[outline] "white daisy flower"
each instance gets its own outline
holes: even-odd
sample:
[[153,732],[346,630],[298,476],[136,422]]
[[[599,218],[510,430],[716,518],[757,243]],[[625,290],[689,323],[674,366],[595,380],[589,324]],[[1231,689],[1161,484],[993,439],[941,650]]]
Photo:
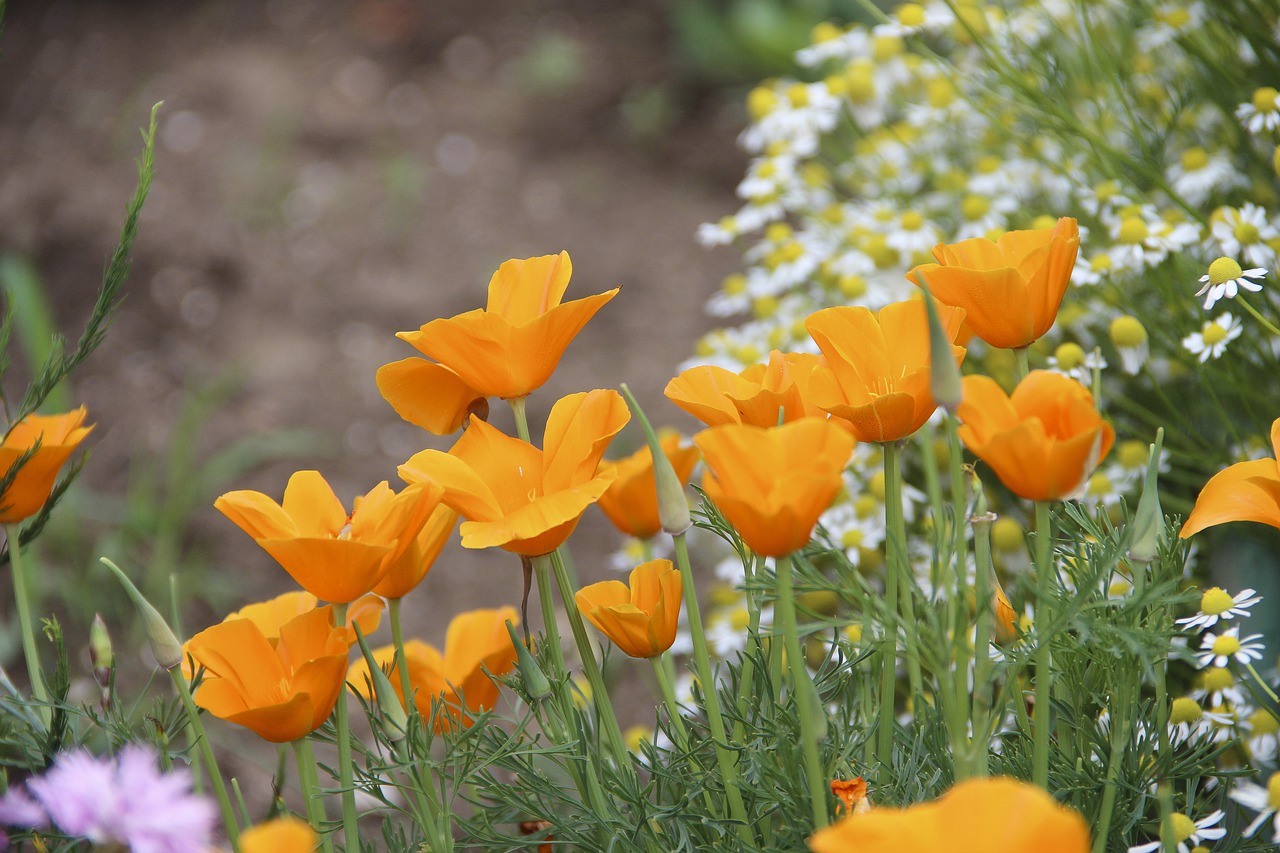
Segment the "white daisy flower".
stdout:
[[1280,128],[1280,91],[1272,87],[1261,87],[1255,91],[1250,102],[1243,103],[1237,107],[1235,115],[1249,132],[1255,134]]
[[1280,231],[1270,220],[1270,215],[1267,210],[1251,202],[1247,202],[1239,208],[1225,207],[1213,219],[1210,229],[1211,238],[1221,247],[1222,254],[1231,258],[1243,258],[1245,262],[1266,268],[1273,267],[1277,259],[1276,251],[1271,245],[1271,241],[1280,236]]
[[[1263,787],[1253,782],[1236,782],[1229,794],[1231,799],[1249,809],[1258,813],[1254,820],[1244,829],[1245,837],[1252,837],[1268,818],[1280,812],[1280,773],[1273,773],[1268,780],[1267,786]],[[1280,843],[1280,816],[1272,824],[1272,840],[1276,843]]]
[[1094,370],[1103,371],[1109,366],[1107,362],[1098,350],[1087,352],[1079,345],[1073,342],[1067,342],[1059,346],[1047,361],[1049,370],[1070,377],[1086,387],[1091,387],[1093,383]]
[[1199,674],[1196,687],[1189,691],[1189,696],[1199,701],[1210,704],[1210,706],[1243,704],[1245,700],[1245,693],[1237,684],[1234,676],[1227,667],[1209,667]]
[[1182,153],[1178,163],[1171,167],[1167,173],[1175,191],[1192,205],[1201,205],[1215,193],[1238,184],[1240,180],[1238,172],[1228,155],[1222,152],[1209,153],[1196,145]]
[[1263,286],[1256,281],[1266,276],[1268,271],[1263,268],[1242,269],[1239,263],[1232,258],[1220,257],[1210,264],[1208,272],[1198,280],[1204,285],[1194,295],[1206,295],[1204,307],[1208,311],[1220,298],[1236,298],[1240,288],[1253,292],[1260,292]]
[[1224,727],[1230,727],[1235,721],[1233,716],[1220,707],[1207,712],[1195,699],[1189,697],[1179,697],[1171,703],[1169,722],[1171,736],[1174,744],[1181,744],[1215,734]]
[[1243,723],[1243,728],[1247,731],[1246,742],[1251,758],[1254,762],[1264,762],[1273,766],[1280,746],[1280,722],[1266,708],[1257,708],[1250,713]]
[[1228,312],[1225,312],[1215,320],[1204,324],[1200,332],[1194,333],[1183,339],[1182,344],[1185,350],[1198,357],[1200,362],[1204,363],[1211,359],[1218,359],[1225,351],[1228,344],[1242,334],[1243,326],[1241,321]]
[[1256,590],[1246,589],[1236,595],[1232,596],[1219,587],[1212,587],[1202,594],[1200,611],[1194,616],[1177,620],[1177,624],[1184,625],[1189,629],[1213,627],[1220,620],[1228,620],[1238,616],[1248,616],[1250,607],[1261,601],[1261,597],[1255,595]]
[[1262,660],[1264,647],[1260,641],[1263,635],[1256,634],[1240,639],[1238,627],[1234,627],[1219,635],[1207,632],[1203,637],[1200,651],[1197,655],[1197,664],[1201,668],[1211,665],[1225,667],[1231,659],[1242,665],[1248,665],[1254,660]]
[[[1176,842],[1177,853],[1190,853],[1191,848],[1187,842],[1197,845],[1204,841],[1220,839],[1226,835],[1227,829],[1214,825],[1221,822],[1226,813],[1221,810],[1217,810],[1200,820],[1194,821],[1187,815],[1180,813],[1170,814],[1167,819]],[[1162,848],[1162,841],[1157,841],[1129,847],[1127,853],[1152,853]]]

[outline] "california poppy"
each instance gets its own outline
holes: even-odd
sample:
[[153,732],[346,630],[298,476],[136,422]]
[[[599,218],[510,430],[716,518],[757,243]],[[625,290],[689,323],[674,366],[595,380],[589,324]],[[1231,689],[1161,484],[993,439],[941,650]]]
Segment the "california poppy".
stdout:
[[402,417],[437,434],[449,433],[465,423],[470,412],[487,412],[486,398],[495,396],[507,399],[525,396],[543,385],[551,375],[568,345],[600,308],[618,293],[618,288],[581,299],[561,303],[573,269],[567,253],[504,262],[490,280],[486,308],[431,321],[416,331],[404,331],[397,334],[435,362],[409,359],[384,366],[376,376],[380,391]]
[[938,302],[966,309],[966,323],[978,337],[993,346],[1012,349],[1026,347],[1046,333],[1053,324],[1074,268],[1080,241],[1076,219],[1063,217],[1051,228],[1006,232],[994,241],[979,237],[952,244],[938,244],[932,251],[938,263],[919,265],[906,275],[915,285],[926,284]]
[[575,603],[581,613],[627,655],[638,658],[654,657],[669,649],[675,640],[679,620],[682,590],[681,576],[670,560],[656,559],[641,564],[632,570],[627,586],[616,580],[600,582],[580,589],[575,596]]
[[[912,435],[928,420],[937,407],[931,392],[932,374],[927,314],[923,300],[914,299],[885,305],[877,314],[864,307],[839,306],[814,312],[804,324],[825,357],[810,379],[810,393],[814,403],[832,415],[849,422],[858,441],[890,442]],[[939,315],[946,337],[954,342],[965,315],[961,310],[939,305]],[[957,363],[964,358],[965,348],[952,346]]]
[[290,477],[281,505],[260,492],[244,490],[227,493],[216,500],[214,506],[251,536],[305,589],[326,602],[348,603],[371,591],[392,563],[410,547],[440,500],[440,489],[425,484],[413,485],[396,494],[384,481],[362,497],[357,497],[350,516],[318,471],[298,471]]
[[[1207,482],[1197,498],[1194,508],[1181,529],[1179,536],[1185,539],[1206,528],[1231,521],[1253,521],[1280,528],[1280,465],[1274,457],[1234,464],[1217,473]],[[1270,435],[1273,451],[1280,455],[1280,418],[1272,423]]]
[[50,416],[31,414],[11,426],[0,444],[0,477],[7,477],[21,457],[31,454],[13,475],[13,479],[0,495],[0,524],[14,524],[37,513],[49,498],[60,469],[94,426],[82,426],[88,410],[83,406],[68,413]]
[[703,489],[752,550],[763,556],[784,556],[802,548],[809,540],[818,517],[827,509],[843,485],[842,472],[852,452],[855,443],[849,432],[829,419],[805,418],[771,428],[732,424],[703,430],[694,437],[709,470],[703,481]]
[[194,696],[195,702],[217,717],[247,727],[266,740],[279,743],[296,740],[317,729],[329,716],[341,693],[348,660],[348,631],[331,624],[329,613],[315,608],[282,624],[277,642],[271,643],[252,619],[231,619],[213,626],[192,637],[185,647],[206,672]]
[[676,405],[709,426],[743,423],[764,427],[777,426],[781,413],[783,422],[809,416],[821,416],[824,412],[809,399],[808,390],[810,378],[820,362],[820,356],[810,353],[782,353],[774,349],[765,364],[752,365],[738,373],[713,365],[700,365],[685,370],[667,384],[664,393]]
[[[416,706],[423,719],[430,719],[434,700],[444,702],[450,719],[458,720],[464,707],[472,714],[493,707],[499,695],[499,686],[490,676],[499,677],[511,671],[515,665],[517,655],[505,625],[506,621],[517,622],[516,610],[510,606],[497,609],[484,609],[461,613],[452,619],[447,630],[444,654],[428,643],[417,640],[406,641],[404,648],[410,685]],[[367,660],[361,659],[351,666],[347,679],[355,691],[367,699],[372,695]],[[372,651],[375,662],[389,671],[395,657],[395,646],[385,646]],[[388,679],[401,703],[405,703],[401,679],[393,676]],[[440,728],[447,726],[446,716],[440,718]]]
[[920,853],[1014,853],[1087,853],[1090,849],[1090,832],[1082,815],[1057,803],[1053,797],[1037,786],[1007,778],[978,778],[961,782],[937,800],[902,808],[877,807],[860,814],[855,812],[810,837],[808,844],[813,853],[898,853],[905,850]]
[[622,396],[611,389],[572,394],[557,401],[549,415],[541,450],[475,418],[448,453],[428,449],[413,456],[398,469],[401,477],[410,483],[431,482],[443,489],[443,501],[465,519],[460,528],[464,548],[498,547],[527,557],[550,553],[567,539],[588,507],[598,499],[612,481],[614,474],[597,470],[608,442],[631,418]]
[[[651,451],[647,445],[631,455],[618,461],[602,461],[600,471],[614,476],[613,482],[598,500],[599,507],[621,532],[639,539],[646,539],[655,535],[662,529],[659,516],[657,492]],[[682,446],[681,435],[672,431],[666,431],[659,434],[662,452],[671,463],[681,484],[687,484],[698,458],[698,451],[693,446]]]
[[453,534],[458,522],[458,514],[444,503],[439,503],[408,548],[388,564],[386,573],[372,591],[388,599],[401,598],[418,586],[426,576]]
[[963,424],[957,432],[967,448],[988,465],[1011,491],[1027,500],[1046,501],[1067,499],[1079,493],[1114,442],[1114,429],[1098,414],[1089,391],[1073,379],[1057,373],[1037,370],[1028,374],[1008,397],[996,382],[988,377],[974,375],[963,378],[964,398],[956,412]]
[[307,822],[291,816],[286,816],[273,819],[246,829],[240,836],[239,845],[241,853],[311,853],[318,847],[319,838]]

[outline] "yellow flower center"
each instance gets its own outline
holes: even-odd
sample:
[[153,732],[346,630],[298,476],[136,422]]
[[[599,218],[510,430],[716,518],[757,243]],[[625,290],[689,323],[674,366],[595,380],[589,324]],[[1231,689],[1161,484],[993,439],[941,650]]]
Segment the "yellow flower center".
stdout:
[[855,499],[854,504],[855,515],[860,519],[865,519],[880,511],[880,504],[874,496],[864,494]]
[[747,99],[747,110],[753,120],[758,121],[764,118],[776,108],[779,98],[773,90],[764,86],[758,86],[749,93]]
[[975,171],[981,174],[990,174],[996,171],[1002,165],[1002,161],[997,157],[993,155],[987,155],[979,159],[975,165]]
[[1060,345],[1055,351],[1055,356],[1059,368],[1063,370],[1072,370],[1083,365],[1085,358],[1085,352],[1077,343],[1068,342]]
[[883,471],[878,471],[868,480],[868,491],[879,501],[883,502],[885,498],[885,477]]
[[807,85],[800,83],[795,83],[788,87],[786,91],[787,98],[794,107],[805,107],[809,102],[809,97]]
[[758,319],[764,319],[771,316],[777,312],[779,304],[779,300],[775,297],[771,296],[762,296],[753,301],[752,309],[753,315]]
[[838,282],[838,288],[841,294],[847,298],[851,299],[855,299],[864,295],[867,291],[867,283],[863,277],[855,275],[841,276]]
[[767,180],[776,174],[776,165],[772,162],[763,162],[756,170],[757,177]]
[[790,239],[794,233],[792,227],[788,224],[784,222],[775,222],[768,225],[765,230],[765,238],[769,241],[775,243],[781,243]]
[[1203,593],[1201,603],[1201,611],[1208,615],[1220,615],[1235,605],[1232,596],[1219,587],[1213,587]]
[[1111,493],[1113,489],[1113,485],[1109,477],[1101,472],[1096,472],[1089,480],[1087,487],[1088,494],[1095,497],[1100,497]]
[[747,287],[747,280],[745,276],[739,273],[735,273],[726,277],[722,283],[722,288],[725,293],[729,295],[738,295],[744,293]]
[[1175,842],[1181,842],[1186,840],[1192,836],[1196,831],[1196,827],[1194,821],[1186,815],[1181,813],[1174,813],[1168,816],[1169,825]]
[[1260,229],[1254,224],[1247,221],[1242,221],[1237,224],[1233,230],[1233,234],[1236,240],[1245,245],[1252,244],[1258,242],[1260,238]]
[[1228,669],[1223,667],[1211,667],[1203,673],[1202,679],[1202,683],[1205,689],[1211,692],[1217,692],[1231,687],[1234,683],[1234,677]]
[[970,195],[963,200],[962,205],[962,213],[965,218],[969,220],[978,220],[987,214],[990,209],[990,202],[987,198],[977,195]]
[[1128,315],[1124,315],[1113,320],[1110,326],[1110,333],[1112,340],[1118,348],[1138,347],[1147,342],[1148,336],[1143,324],[1136,318]]
[[938,77],[930,80],[926,85],[927,100],[932,108],[941,108],[947,106],[954,100],[956,93],[954,85],[947,79],[943,77]]
[[1181,164],[1184,170],[1189,172],[1201,170],[1208,164],[1209,160],[1208,154],[1203,148],[1197,147],[1193,147],[1184,152],[1181,157]]
[[1090,261],[1090,267],[1093,272],[1105,272],[1111,269],[1113,264],[1112,260],[1109,255],[1104,253],[1096,256]]
[[1280,773],[1273,773],[1269,779],[1267,784],[1268,796],[1268,805],[1273,809],[1280,810]]
[[1241,643],[1235,637],[1228,635],[1224,635],[1216,638],[1211,648],[1212,652],[1216,655],[1223,656],[1230,656],[1238,653],[1241,649]]
[[997,551],[1004,553],[1012,553],[1024,548],[1024,532],[1021,524],[1017,520],[1003,515],[993,523],[991,529],[991,536],[992,544]]
[[1145,221],[1138,216],[1131,216],[1122,220],[1118,235],[1119,242],[1127,244],[1140,244],[1148,238],[1150,232]]
[[913,211],[907,211],[902,216],[900,222],[901,226],[904,230],[913,231],[920,230],[924,223],[924,218],[920,213]]
[[1103,202],[1107,201],[1119,193],[1119,185],[1114,181],[1105,181],[1095,186],[1094,191],[1099,201]]
[[1242,277],[1243,271],[1238,262],[1230,258],[1220,257],[1211,264],[1208,270],[1210,284],[1215,286]]
[[1254,91],[1252,98],[1252,103],[1256,110],[1260,112],[1266,112],[1275,111],[1277,104],[1277,98],[1280,97],[1280,93],[1274,87],[1262,87]]
[[895,35],[880,35],[873,38],[873,59],[877,62],[883,62],[899,55],[904,51],[904,45],[902,39]]
[[649,727],[642,725],[633,725],[624,732],[624,737],[629,751],[637,753],[641,751],[642,744],[652,739],[652,731]]
[[1137,440],[1129,440],[1121,443],[1117,449],[1116,456],[1122,467],[1131,469],[1146,466],[1149,455],[1149,448],[1144,442]]
[[1268,711],[1264,709],[1259,709],[1250,714],[1249,721],[1252,730],[1255,735],[1275,734],[1280,731],[1280,722]]
[[900,24],[906,27],[915,27],[923,25],[925,21],[925,11],[921,5],[914,3],[906,3],[899,7],[896,14]]
[[844,532],[841,537],[841,543],[842,547],[847,549],[852,548],[859,547],[862,543],[864,536],[862,531],[857,529],[851,529]]
[[750,344],[744,344],[735,348],[733,352],[734,357],[744,364],[753,364],[761,360],[762,354],[759,348]]
[[862,59],[856,61],[850,65],[846,72],[847,96],[855,103],[864,103],[873,99],[875,95],[876,89],[874,65],[868,60]]
[[1170,724],[1175,725],[1194,722],[1203,716],[1203,711],[1199,703],[1189,697],[1179,697],[1172,702],[1170,713]]
[[834,40],[842,35],[842,30],[835,24],[831,22],[821,22],[814,27],[811,34],[812,41],[815,43],[822,43]]
[[1206,324],[1202,332],[1202,337],[1205,344],[1211,346],[1224,341],[1227,335],[1227,330],[1216,322]]
[[1157,20],[1162,20],[1165,24],[1174,29],[1180,29],[1186,26],[1190,23],[1190,13],[1185,9],[1178,8],[1174,9],[1159,10],[1156,15]]
[[862,638],[862,626],[858,624],[851,624],[844,629],[843,632],[846,638],[851,642],[855,644],[859,643]]

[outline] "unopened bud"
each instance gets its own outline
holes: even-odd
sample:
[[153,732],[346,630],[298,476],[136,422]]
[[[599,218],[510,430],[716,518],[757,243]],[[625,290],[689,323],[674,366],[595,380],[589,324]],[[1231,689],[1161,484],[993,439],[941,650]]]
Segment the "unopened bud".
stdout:
[[99,559],[116,577],[124,587],[140,617],[150,647],[157,663],[166,670],[171,670],[180,665],[183,657],[182,646],[167,623],[157,610],[149,603],[119,567],[106,557]]
[[664,531],[673,536],[684,534],[693,524],[683,487],[670,461],[662,449],[660,441],[643,411],[625,383],[619,388],[635,418],[643,430],[652,456],[658,503],[659,518]]
[[1003,589],[997,584],[991,603],[994,619],[996,641],[1001,644],[1008,644],[1017,639],[1018,635],[1017,625],[1018,617]]
[[103,690],[107,690],[110,684],[111,674],[114,664],[112,642],[105,622],[100,614],[96,614],[90,626],[89,639],[89,654],[95,680]]
[[1132,561],[1145,565],[1158,557],[1161,536],[1164,530],[1164,519],[1158,492],[1158,472],[1162,446],[1163,428],[1157,430],[1156,441],[1151,447],[1143,490],[1135,515],[1130,525],[1131,531],[1128,555]]
[[952,413],[964,398],[960,371],[955,359],[952,342],[942,325],[934,299],[928,286],[923,273],[917,272],[924,297],[928,321],[931,365],[931,392],[936,403]]
[[[408,718],[405,707],[413,698],[405,695],[403,705],[386,673],[378,663],[371,651],[358,624],[352,623],[361,652],[366,662],[370,679],[382,718],[390,725],[392,736],[403,736],[408,730]],[[402,665],[403,649],[397,649],[393,662],[393,668]]]
[[513,623],[507,619],[506,625],[512,644],[517,654],[517,667],[525,693],[530,701],[537,702],[548,697],[551,693],[551,686],[533,654],[527,646],[518,639]]

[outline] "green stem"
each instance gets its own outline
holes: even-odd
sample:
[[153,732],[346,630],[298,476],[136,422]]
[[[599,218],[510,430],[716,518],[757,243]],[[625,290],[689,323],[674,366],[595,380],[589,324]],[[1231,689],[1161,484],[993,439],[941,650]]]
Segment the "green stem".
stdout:
[[909,684],[914,708],[919,712],[923,702],[923,686],[914,608],[914,590],[906,541],[900,446],[897,442],[887,442],[882,445],[884,452],[886,519],[888,537],[887,550],[888,571],[898,573],[898,586],[899,604],[904,622]]
[[292,742],[300,784],[309,822],[314,831],[321,837],[323,850],[327,853],[333,853],[333,845],[331,835],[327,830],[324,803],[320,793],[314,753],[309,739],[305,737]]
[[[972,732],[976,734],[969,709],[970,705],[966,679],[960,673],[966,672],[970,649],[967,642],[968,628],[968,592],[967,585],[969,504],[963,458],[958,432],[958,420],[950,411],[945,418],[947,436],[951,499],[954,513],[953,544],[954,594],[948,597],[954,602],[955,611],[951,614],[952,648],[951,653],[954,696],[954,705],[963,716],[957,723],[959,730],[963,733],[960,742]],[[975,766],[970,769],[973,775],[985,776],[987,752],[981,754],[981,770],[976,766],[978,754],[970,752]],[[981,613],[986,598],[977,595],[977,612]],[[980,562],[978,572],[982,571]]]
[[818,748],[818,734],[814,727],[816,714],[823,713],[822,708],[814,706],[817,698],[800,645],[797,628],[791,557],[777,558],[776,566],[778,602],[777,607],[780,611],[785,649],[800,726],[802,752],[808,784],[815,830],[828,826],[827,792],[828,788]]
[[1246,663],[1245,666],[1257,684],[1270,698],[1275,703],[1280,704],[1280,697],[1269,687],[1264,679],[1257,672],[1252,663]]
[[32,697],[39,706],[38,712],[45,726],[50,724],[51,710],[39,659],[32,616],[32,592],[29,586],[28,564],[19,542],[20,528],[16,524],[4,526],[9,549],[15,600],[20,626],[22,646],[28,672]]
[[1016,380],[1019,382],[1028,375],[1029,371],[1028,351],[1027,347],[1019,347],[1012,350],[1015,358],[1016,375]]
[[685,532],[674,536],[677,563],[681,571],[686,613],[693,645],[695,665],[701,686],[719,769],[729,806],[730,815],[737,823],[737,833],[741,842],[749,847],[754,843],[739,785],[736,759],[729,749],[719,701],[717,684],[712,670],[700,613],[695,583],[692,573]]
[[179,666],[168,671],[186,713],[188,721],[196,735],[207,772],[217,800],[230,845],[235,853],[239,853],[239,826],[217,762],[209,742],[188,684],[182,674]]
[[976,618],[974,654],[974,676],[971,715],[972,738],[969,746],[968,775],[978,777],[987,777],[990,751],[990,734],[988,730],[992,705],[992,686],[989,682],[992,665],[990,654],[993,588],[991,583],[993,570],[990,551],[990,530],[993,516],[984,513],[983,517],[974,519],[974,545],[976,565],[975,593],[976,603]]
[[1280,330],[1276,326],[1266,319],[1242,296],[1238,296],[1236,300],[1240,303],[1251,316],[1271,334],[1280,338]]
[[1049,731],[1052,656],[1049,629],[1052,621],[1051,592],[1051,521],[1048,502],[1038,500],[1035,504],[1036,521],[1035,566],[1037,589],[1035,616],[1037,643],[1035,654],[1035,688],[1033,782],[1048,791]]
[[525,406],[527,397],[521,397],[511,398],[507,400],[514,414],[517,436],[527,443],[531,443]]
[[[354,853],[360,851],[358,830],[355,807],[354,788],[354,776],[350,736],[350,728],[346,695],[346,685],[344,680],[343,690],[336,704],[337,745],[338,749],[339,779],[342,806],[345,849]],[[338,626],[346,626],[347,603],[333,603],[334,622]]]
[[[1099,820],[1095,832],[1092,853],[1105,853],[1117,794],[1117,780],[1122,756],[1126,745],[1129,728],[1128,722],[1119,711],[1121,707],[1128,708],[1127,704],[1121,706],[1114,705],[1110,731],[1113,737],[1110,751]],[[1125,697],[1125,703],[1132,701]]]
[[688,730],[685,724],[675,692],[673,684],[664,662],[664,655],[659,655],[649,659],[654,671],[667,711],[668,718],[674,741],[677,747],[683,754],[688,755],[690,751]]

